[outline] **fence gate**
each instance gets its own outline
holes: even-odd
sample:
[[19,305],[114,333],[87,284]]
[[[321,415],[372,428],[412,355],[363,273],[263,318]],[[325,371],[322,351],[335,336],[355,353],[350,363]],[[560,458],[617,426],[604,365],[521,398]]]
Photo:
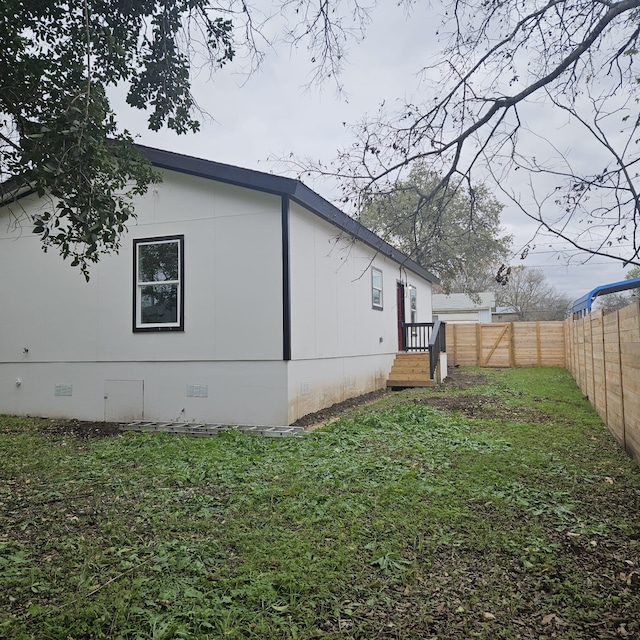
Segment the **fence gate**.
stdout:
[[478,360],[479,366],[494,367],[507,367],[512,366],[513,362],[512,336],[511,323],[494,323],[492,324],[480,324],[476,325],[478,334],[477,338]]
[[566,366],[564,325],[563,321],[526,322],[471,324],[459,324],[447,323],[447,350],[450,364],[464,366],[498,367],[521,366]]

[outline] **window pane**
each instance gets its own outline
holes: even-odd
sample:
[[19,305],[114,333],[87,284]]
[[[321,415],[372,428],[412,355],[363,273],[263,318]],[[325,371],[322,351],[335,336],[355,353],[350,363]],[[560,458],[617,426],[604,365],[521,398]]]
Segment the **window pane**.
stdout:
[[374,307],[375,306],[381,306],[382,304],[382,298],[381,291],[376,289],[374,289],[372,293],[372,298]]
[[138,246],[138,282],[159,282],[169,280],[178,280],[179,276],[179,249],[178,242],[163,242],[165,243],[142,244]]
[[178,285],[151,285],[142,287],[140,300],[141,310],[141,324],[169,323],[178,323]]
[[383,280],[382,277],[382,272],[379,271],[374,269],[372,272],[372,279],[373,287],[377,289],[382,289]]

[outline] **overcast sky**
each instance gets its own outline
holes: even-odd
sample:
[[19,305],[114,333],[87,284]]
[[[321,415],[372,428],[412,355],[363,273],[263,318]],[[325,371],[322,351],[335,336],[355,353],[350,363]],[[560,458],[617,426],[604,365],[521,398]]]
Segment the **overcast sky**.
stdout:
[[[144,115],[126,108],[123,100],[116,100],[115,105],[122,125],[142,136],[137,140],[143,144],[221,162],[273,173],[287,174],[287,169],[277,159],[292,155],[330,162],[337,154],[337,150],[350,144],[352,139],[344,123],[355,124],[376,111],[382,101],[391,106],[425,94],[418,72],[438,50],[436,31],[440,22],[426,3],[418,3],[408,19],[404,11],[393,5],[376,9],[364,40],[351,45],[347,64],[341,79],[345,94],[338,95],[332,82],[308,88],[311,68],[305,50],[292,50],[284,44],[269,52],[260,70],[249,76],[242,72],[243,60],[232,63],[210,78],[206,69],[195,79],[194,94],[200,105],[212,117],[203,121],[201,133],[178,136],[169,131],[149,132],[146,128]],[[561,241],[551,237],[540,237],[524,262],[514,257],[511,263],[543,268],[550,284],[575,299],[596,286],[624,279],[625,270],[619,262],[595,256],[583,265],[588,255],[574,256],[568,264]],[[526,217],[496,193],[497,197],[506,204],[501,218],[506,231],[514,235],[514,252],[518,251],[531,237],[534,227]],[[580,146],[580,139],[573,139],[563,121],[550,121],[550,128],[557,128],[556,142],[561,139],[564,149]],[[329,200],[335,195],[328,184],[305,180],[309,186]],[[531,118],[545,118],[549,115],[541,108],[530,111]]]

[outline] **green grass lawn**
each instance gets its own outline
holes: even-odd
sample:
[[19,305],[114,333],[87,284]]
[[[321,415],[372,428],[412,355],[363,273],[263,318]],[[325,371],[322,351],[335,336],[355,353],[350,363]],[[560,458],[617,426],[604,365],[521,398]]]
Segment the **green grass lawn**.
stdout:
[[270,439],[229,432],[208,439],[144,433],[89,440],[51,432],[43,420],[0,416],[0,637],[13,639],[162,638],[350,639],[549,638],[640,638],[640,469],[618,448],[567,372],[555,368],[457,372],[463,382],[441,389],[403,391],[384,398],[302,438]]

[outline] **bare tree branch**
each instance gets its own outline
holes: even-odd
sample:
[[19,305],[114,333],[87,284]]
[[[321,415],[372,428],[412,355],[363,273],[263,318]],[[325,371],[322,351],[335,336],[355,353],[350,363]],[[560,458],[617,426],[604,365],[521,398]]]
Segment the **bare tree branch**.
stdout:
[[[635,264],[640,254],[640,204],[636,183],[640,154],[636,143],[638,124],[637,87],[640,73],[635,64],[636,48],[640,34],[640,0],[552,0],[517,3],[510,0],[457,0],[448,13],[453,33],[439,63],[424,66],[422,75],[436,99],[413,100],[394,114],[382,109],[378,115],[352,128],[355,140],[329,167],[303,161],[299,166],[301,172],[337,176],[341,181],[342,201],[357,210],[372,194],[393,192],[416,163],[424,162],[442,178],[430,194],[423,194],[420,203],[436,198],[452,180],[481,181],[491,175],[506,192],[514,169],[536,176],[529,204],[516,195],[517,206],[546,230],[580,250]],[[532,119],[533,105],[549,114],[548,125],[564,113],[581,146],[594,153],[590,164],[581,155],[570,169],[571,154],[555,149],[548,127],[539,134]],[[547,138],[544,158],[527,152],[527,144]],[[629,238],[632,251],[621,249],[616,239]],[[535,202],[554,205],[543,212]],[[563,209],[563,216],[554,215],[553,206]],[[553,168],[562,161],[567,171]],[[594,163],[605,168],[593,170]],[[554,199],[543,195],[545,189]]]

